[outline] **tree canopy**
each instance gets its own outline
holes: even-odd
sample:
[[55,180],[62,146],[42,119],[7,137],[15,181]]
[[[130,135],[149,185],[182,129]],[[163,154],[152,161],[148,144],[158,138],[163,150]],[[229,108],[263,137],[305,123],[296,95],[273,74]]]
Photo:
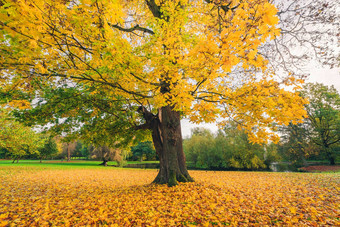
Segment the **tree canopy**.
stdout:
[[306,109],[308,114],[308,120],[313,130],[311,137],[312,141],[320,147],[321,153],[324,153],[326,157],[330,162],[330,164],[335,165],[336,156],[339,156],[338,150],[340,146],[340,98],[339,93],[334,86],[329,87],[319,83],[307,83],[302,91],[302,95],[309,99],[309,104],[306,105]]
[[53,137],[47,135],[44,142],[44,145],[42,146],[38,149],[39,153],[38,152],[38,157],[40,160],[41,163],[42,161],[42,159],[46,159],[46,158],[55,156],[61,149],[61,147],[56,141]]
[[28,154],[39,154],[39,150],[44,146],[45,140],[42,136],[37,133],[30,128],[16,121],[12,118],[4,111],[0,111],[0,148],[5,149],[7,154],[6,155],[10,156],[13,160],[13,162]]
[[268,155],[268,159],[273,154],[266,154],[264,146],[249,143],[248,137],[243,131],[236,128],[235,125],[227,125],[222,132],[222,129],[215,135],[206,129],[196,128],[192,130],[192,136],[184,141],[184,151],[189,161],[192,162],[193,167],[207,169],[217,169],[221,170],[226,169],[238,169],[257,170],[266,168],[265,162]]
[[[260,143],[269,139],[278,141],[278,137],[273,131],[276,127],[274,123],[279,124],[297,123],[306,114],[302,106],[306,101],[292,90],[287,90],[283,87],[290,85],[296,89],[303,81],[292,77],[278,78],[267,68],[268,60],[258,51],[262,44],[279,36],[277,9],[268,0],[231,1],[199,0],[194,1],[180,0],[93,0],[67,1],[53,0],[26,1],[2,0],[0,15],[0,54],[1,85],[5,93],[14,90],[26,90],[31,97],[41,99],[34,107],[45,111],[40,111],[36,121],[47,119],[61,125],[78,125],[84,130],[84,134],[91,135],[90,131],[98,133],[98,137],[105,134],[124,135],[133,135],[130,130],[151,129],[153,141],[161,163],[160,175],[155,180],[160,183],[192,180],[186,171],[180,129],[180,118],[184,116],[189,117],[192,122],[214,122],[218,119],[223,119],[220,124],[224,124],[229,120],[233,120],[243,127],[251,141]],[[58,91],[59,95],[51,97],[47,95],[47,91]],[[73,131],[80,132],[71,127]],[[234,72],[238,72],[236,78]]]
[[301,96],[302,96],[308,99],[309,103],[305,105],[308,115],[303,122],[295,125],[291,124],[284,126],[280,126],[279,129],[282,135],[280,148],[283,152],[284,156],[298,165],[307,165],[306,159],[314,156],[323,160],[328,160],[333,166],[339,157],[340,139],[340,102],[339,93],[334,86],[328,86],[318,83],[306,83],[301,91]]
[[[247,69],[255,67],[264,70],[268,62],[257,51],[259,46],[269,38],[273,39],[280,34],[275,26],[278,21],[276,8],[267,1],[231,1],[227,3],[216,1],[176,1],[28,1],[22,2],[8,1],[2,6],[1,25],[3,31],[1,51],[2,55],[0,63],[8,74],[4,74],[6,87],[21,86],[42,86],[47,83],[54,88],[61,84],[74,82],[82,85],[84,90],[92,88],[91,95],[102,91],[111,102],[125,100],[123,105],[134,104],[151,105],[153,109],[168,105],[188,116],[195,122],[205,121],[210,122],[215,121],[217,117],[227,118],[231,116],[245,125],[250,133],[255,126],[261,139],[268,133],[263,128],[275,121],[282,124],[294,119],[289,113],[298,117],[304,114],[300,107],[291,103],[303,103],[299,97],[280,88],[278,83],[265,74],[260,78],[250,74],[238,81],[241,86],[235,86],[228,73],[239,67]],[[19,75],[14,79],[16,83],[7,83],[13,74]]]
[[152,157],[153,159],[155,155],[155,151],[154,149],[151,141],[146,141],[142,142],[140,142],[135,146],[133,146],[131,147],[132,157],[140,158],[138,159],[141,161],[145,160],[143,159],[152,160]]

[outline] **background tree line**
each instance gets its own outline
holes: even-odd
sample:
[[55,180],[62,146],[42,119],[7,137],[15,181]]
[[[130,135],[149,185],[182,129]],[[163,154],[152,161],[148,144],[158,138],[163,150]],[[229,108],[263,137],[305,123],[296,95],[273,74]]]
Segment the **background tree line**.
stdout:
[[305,105],[308,116],[303,122],[295,125],[291,124],[278,128],[282,135],[279,148],[284,158],[289,160],[298,165],[306,165],[306,160],[328,160],[329,164],[335,165],[337,160],[339,161],[340,149],[340,98],[339,93],[334,86],[328,87],[318,83],[306,83],[300,94],[309,99],[309,104]]
[[75,159],[98,160],[103,161],[102,165],[106,166],[109,161],[115,161],[120,166],[126,165],[126,161],[153,161],[157,160],[156,153],[151,141],[147,141],[139,142],[136,145],[124,148],[120,147],[98,146],[94,146],[93,144],[89,144],[83,141],[79,140],[74,142],[64,143],[62,152],[55,156],[54,158],[59,159]]
[[242,130],[237,128],[234,124],[229,124],[224,130],[220,130],[215,134],[211,133],[208,129],[196,128],[192,131],[192,136],[184,141],[184,150],[190,166],[195,168],[210,169],[219,169],[256,170],[265,169],[273,162],[279,160],[279,156],[275,144],[265,145],[254,144],[250,142],[246,133]]
[[48,159],[59,159],[69,161],[72,159],[81,159],[100,160],[104,162],[102,164],[106,166],[108,161],[116,161],[120,167],[125,164],[126,160],[138,161],[151,160],[156,160],[156,153],[151,141],[140,142],[134,146],[128,147],[120,146],[96,145],[80,140],[73,140],[59,136],[54,136],[44,133],[40,133],[36,130],[17,121],[6,111],[3,108],[0,113],[0,159],[11,159],[18,162],[21,159],[39,159],[40,161]]
[[[184,140],[184,150],[191,167],[207,169],[245,169],[252,170],[267,169],[271,163],[281,161],[289,161],[298,166],[307,165],[307,161],[326,160],[333,165],[339,160],[340,146],[340,101],[339,94],[335,88],[316,83],[306,83],[300,93],[302,97],[309,98],[309,103],[305,107],[309,116],[301,123],[277,127],[281,138],[278,144],[271,143],[262,145],[251,143],[245,131],[238,128],[236,123],[230,123],[223,129],[214,134],[207,129],[199,128],[194,129],[190,138]],[[3,110],[0,114],[0,158],[12,159],[13,161],[21,159],[59,159],[63,160],[80,159],[100,160],[104,166],[110,161],[116,161],[120,167],[128,161],[153,161],[158,160],[155,150],[151,141],[139,142],[132,146],[119,146],[118,142],[111,145],[95,145],[87,141],[53,136],[35,131],[31,128],[17,121],[7,111]]]
[[272,143],[263,145],[255,144],[250,142],[246,133],[242,130],[237,128],[236,124],[232,123],[228,125],[223,129],[213,135],[208,129],[197,128],[192,131],[192,136],[184,141],[184,149],[187,159],[193,167],[208,169],[245,169],[252,170],[267,169],[272,162],[287,161],[298,167],[307,165],[307,161],[327,161],[332,165],[336,164],[340,156],[340,103],[339,94],[334,87],[330,87],[317,83],[306,83],[300,93],[302,96],[308,98],[310,103],[305,106],[309,117],[304,119],[303,123],[293,124],[278,127],[278,132],[281,137],[279,144]]

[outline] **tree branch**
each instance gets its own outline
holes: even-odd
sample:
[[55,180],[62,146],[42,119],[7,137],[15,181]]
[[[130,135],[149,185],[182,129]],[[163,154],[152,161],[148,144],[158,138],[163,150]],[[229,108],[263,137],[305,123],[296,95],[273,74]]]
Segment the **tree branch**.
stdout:
[[146,0],[146,3],[148,7],[154,16],[158,18],[162,18],[161,17],[160,7],[155,3],[155,0]]
[[141,125],[137,125],[133,128],[136,130],[144,130],[151,129],[151,128],[150,124],[146,123]]
[[137,31],[141,31],[145,33],[148,33],[152,35],[156,34],[151,30],[146,28],[144,28],[139,26],[138,24],[133,27],[129,28],[124,28],[117,25],[114,25],[109,23],[109,26],[113,27],[111,28],[116,28],[120,30],[120,31],[129,32],[133,32],[137,30]]

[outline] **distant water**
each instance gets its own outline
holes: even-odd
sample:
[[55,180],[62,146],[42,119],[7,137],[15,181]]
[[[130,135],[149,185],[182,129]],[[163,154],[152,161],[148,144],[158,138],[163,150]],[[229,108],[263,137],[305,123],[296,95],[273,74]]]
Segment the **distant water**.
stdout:
[[297,168],[290,163],[288,162],[274,162],[270,164],[269,168],[274,172],[296,172],[297,170]]

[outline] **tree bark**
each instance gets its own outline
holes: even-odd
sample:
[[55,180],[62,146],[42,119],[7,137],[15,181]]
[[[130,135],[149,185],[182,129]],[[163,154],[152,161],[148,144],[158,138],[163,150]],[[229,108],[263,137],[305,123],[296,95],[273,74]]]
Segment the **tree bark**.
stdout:
[[67,161],[70,161],[71,155],[70,147],[70,143],[68,143],[67,146]]
[[329,144],[325,144],[325,150],[327,151],[325,151],[327,155],[327,157],[329,161],[330,165],[335,165],[335,158],[332,153],[331,148],[327,145]]
[[157,116],[149,112],[143,107],[139,110],[143,112],[144,117],[146,121],[146,125],[142,128],[147,128],[151,130],[152,134],[153,141],[160,163],[160,168],[158,174],[153,182],[160,184],[167,184],[170,186],[174,186],[178,184],[178,182],[193,182],[194,180],[189,174],[187,170],[185,156],[183,150],[182,138],[180,120],[180,113],[173,110],[171,106],[167,106],[159,109]]
[[99,165],[107,166],[107,164],[108,160],[104,159],[103,158],[103,162],[100,164]]

